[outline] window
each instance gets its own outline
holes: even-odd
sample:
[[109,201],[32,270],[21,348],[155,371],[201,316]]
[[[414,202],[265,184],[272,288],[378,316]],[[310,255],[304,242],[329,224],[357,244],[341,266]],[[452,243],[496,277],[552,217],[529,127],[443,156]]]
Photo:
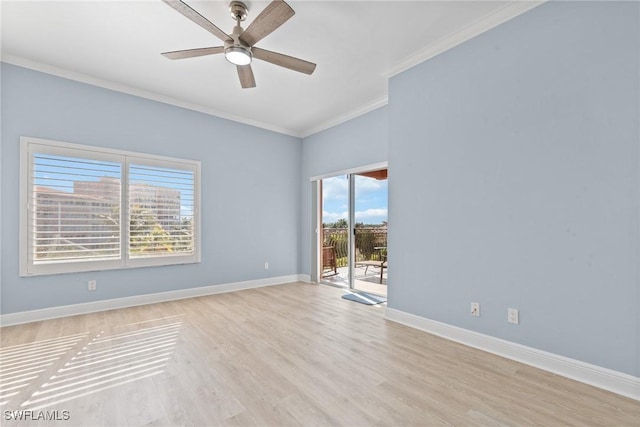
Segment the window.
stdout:
[[21,142],[21,272],[22,276],[159,265],[194,263],[200,261],[199,229],[200,162],[177,159],[22,137]]

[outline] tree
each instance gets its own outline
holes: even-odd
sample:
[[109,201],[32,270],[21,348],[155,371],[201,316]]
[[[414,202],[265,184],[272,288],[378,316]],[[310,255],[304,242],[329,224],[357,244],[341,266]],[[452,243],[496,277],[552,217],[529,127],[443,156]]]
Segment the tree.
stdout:
[[160,224],[154,214],[138,205],[132,207],[130,219],[130,245],[132,254],[137,254],[167,252],[173,252],[173,247],[171,236]]
[[342,218],[340,219],[334,223],[327,223],[323,224],[323,228],[348,228],[348,223],[346,219]]

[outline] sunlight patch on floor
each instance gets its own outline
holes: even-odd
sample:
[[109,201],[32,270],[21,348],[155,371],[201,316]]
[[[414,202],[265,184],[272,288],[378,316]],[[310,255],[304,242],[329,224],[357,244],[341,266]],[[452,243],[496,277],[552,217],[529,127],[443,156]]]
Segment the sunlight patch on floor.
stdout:
[[[35,411],[106,390],[145,379],[162,373],[175,349],[183,322],[182,315],[178,315],[115,326],[113,332],[89,332],[3,348],[0,352],[0,406],[9,404],[27,410]],[[28,396],[21,390],[28,387],[32,390],[38,388]]]

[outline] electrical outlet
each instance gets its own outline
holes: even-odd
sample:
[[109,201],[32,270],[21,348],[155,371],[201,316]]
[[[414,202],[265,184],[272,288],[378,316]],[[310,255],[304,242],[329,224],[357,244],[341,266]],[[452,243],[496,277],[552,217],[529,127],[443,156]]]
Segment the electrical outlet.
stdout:
[[97,283],[96,280],[92,280],[88,281],[88,290],[91,291],[95,291],[97,287]]
[[474,316],[479,317],[480,315],[480,304],[476,302],[471,302],[471,315]]
[[264,269],[267,270],[269,269],[269,262],[265,262],[264,265]]
[[518,309],[512,308],[508,308],[508,323],[517,324],[519,324],[519,314]]

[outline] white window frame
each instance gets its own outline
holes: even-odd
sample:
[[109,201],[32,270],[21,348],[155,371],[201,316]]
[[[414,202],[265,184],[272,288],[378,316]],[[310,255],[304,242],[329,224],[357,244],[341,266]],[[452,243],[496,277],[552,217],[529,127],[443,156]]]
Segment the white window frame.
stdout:
[[[20,276],[30,276],[132,268],[197,263],[201,262],[201,162],[197,161],[170,157],[63,142],[23,136],[20,140],[20,219],[19,230]],[[32,216],[31,193],[33,186],[33,153],[44,152],[61,155],[77,155],[78,151],[86,153],[87,158],[121,162],[120,241],[120,258],[107,260],[74,261],[54,263],[34,264],[30,229]],[[129,217],[128,198],[129,182],[128,175],[129,163],[144,164],[152,166],[175,168],[192,171],[194,175],[194,237],[192,254],[157,256],[145,258],[129,258]]]

